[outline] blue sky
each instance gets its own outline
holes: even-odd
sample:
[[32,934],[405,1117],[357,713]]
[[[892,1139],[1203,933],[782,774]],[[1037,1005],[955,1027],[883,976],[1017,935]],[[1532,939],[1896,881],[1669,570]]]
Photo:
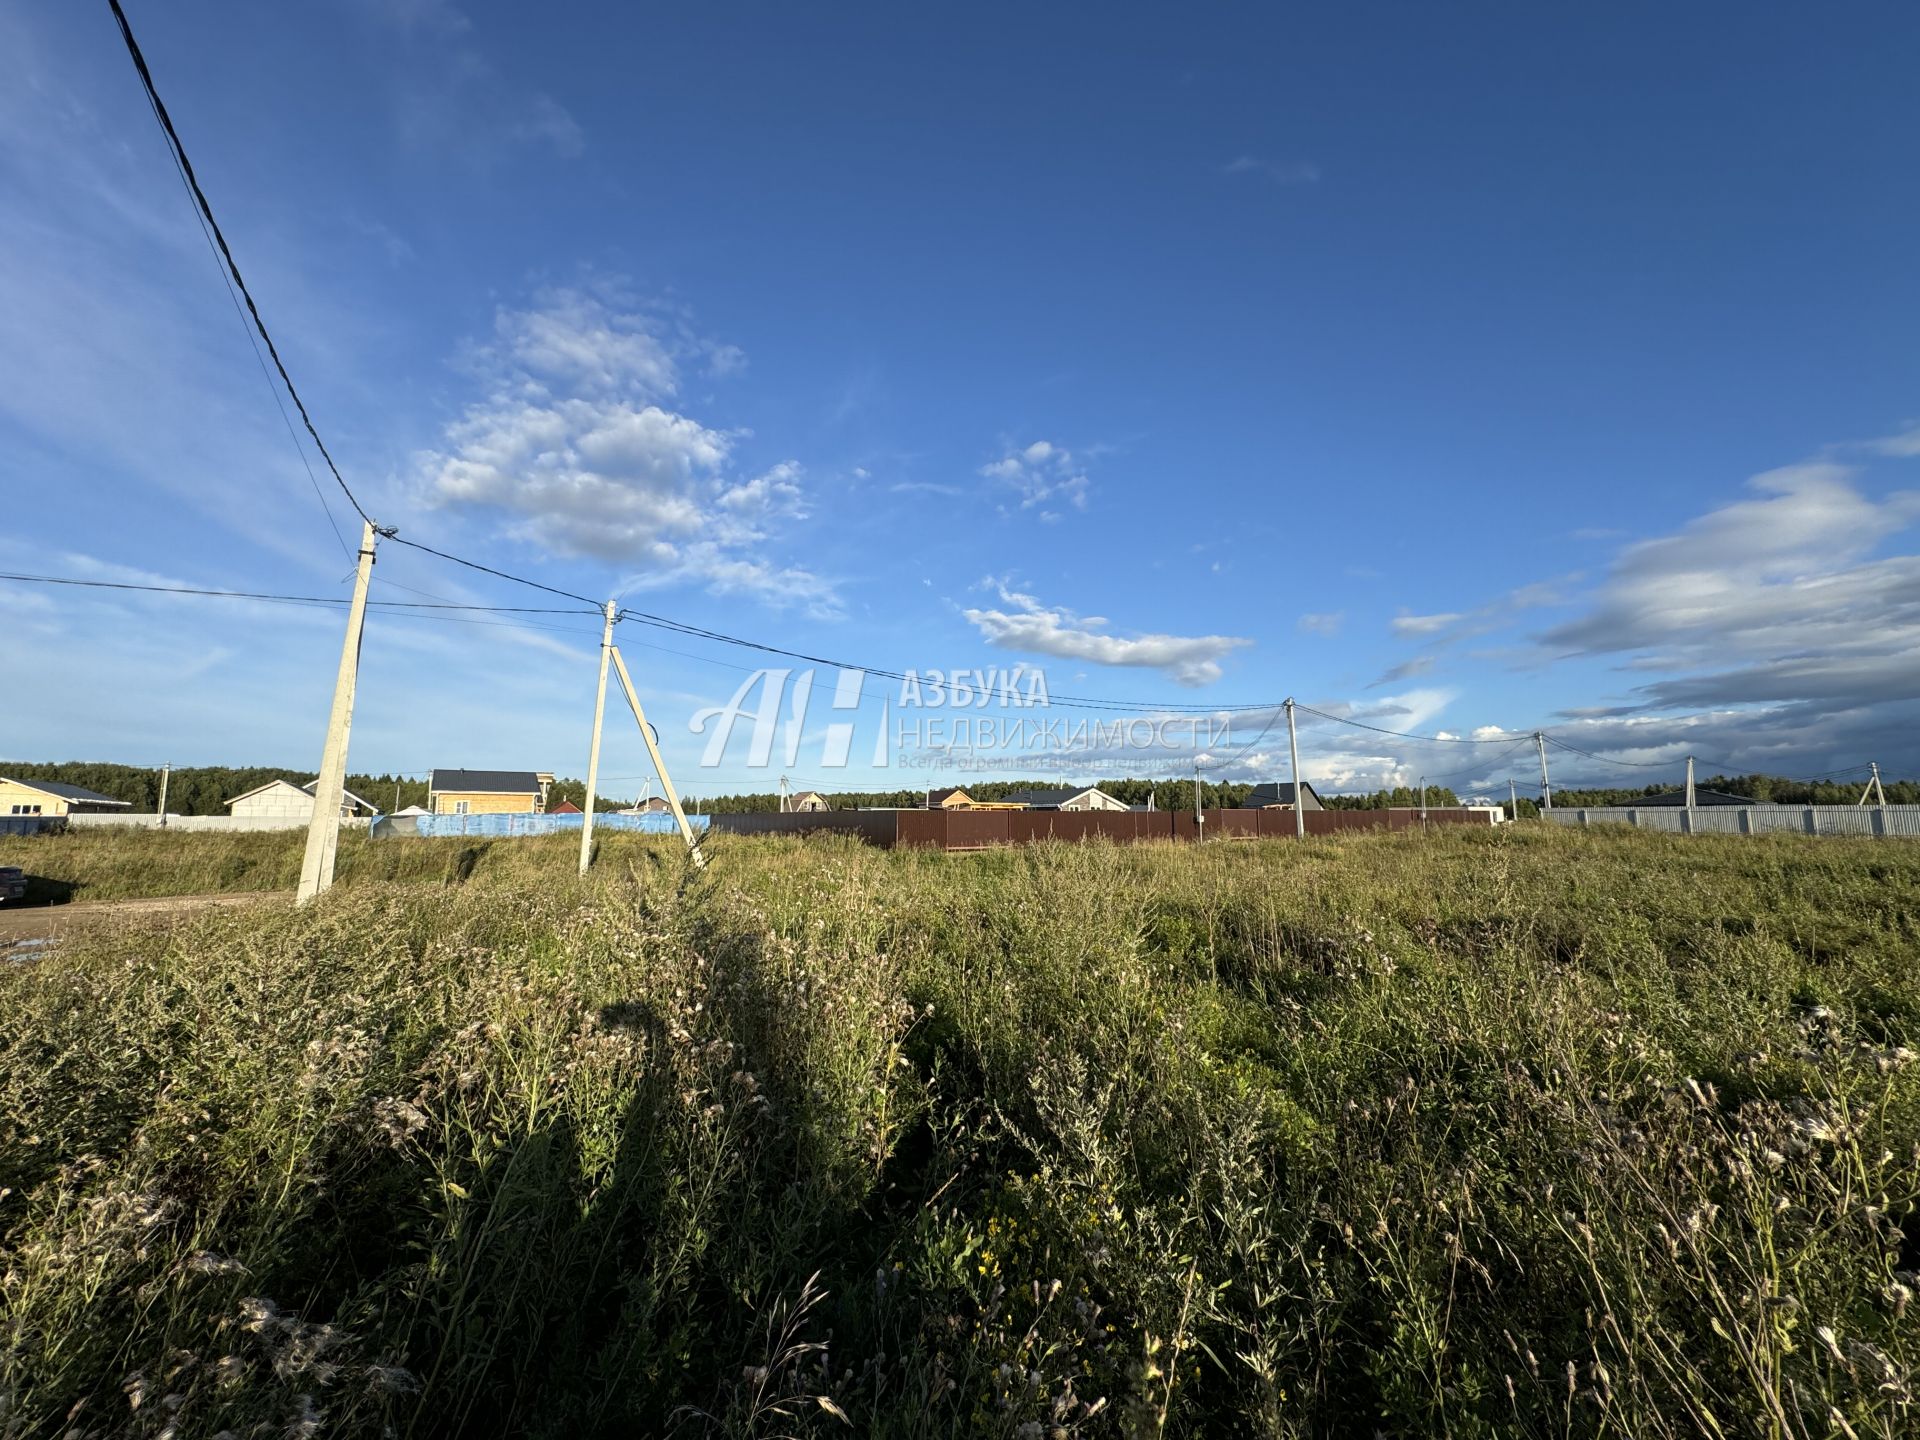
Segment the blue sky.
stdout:
[[[1251,5],[1177,16],[1163,7],[567,7],[340,0],[300,8],[130,3],[129,13],[208,194],[321,433],[370,511],[406,536],[589,595],[806,652],[899,669],[1043,666],[1052,692],[1164,706],[1304,703],[1391,729],[1472,737],[1538,726],[1638,770],[1558,755],[1557,779],[1676,779],[1681,755],[1802,775],[1867,761],[1920,772],[1920,368],[1911,339],[1920,309],[1920,88],[1910,84],[1920,13],[1904,6],[1360,7],[1289,16]],[[0,13],[0,569],[341,596],[348,566],[267,386],[102,3]],[[341,625],[335,611],[0,584],[9,616],[0,756],[316,765]],[[590,617],[461,624],[381,613],[369,623],[352,755],[355,770],[500,765],[583,773],[597,636]],[[752,653],[626,625],[621,642],[687,788],[933,783],[959,769],[823,765],[825,671],[795,760],[756,771],[740,743],[704,772],[690,719],[750,678]],[[1316,720],[1301,731],[1306,774],[1335,789],[1456,772],[1471,787],[1529,774],[1526,751],[1413,743]],[[543,605],[542,596],[387,545],[375,596]],[[1244,712],[1210,755],[1218,775],[1285,775],[1268,712]],[[1069,774],[1184,773],[1186,759],[1093,753],[1059,762]],[[855,760],[898,712],[897,686],[869,681]],[[638,739],[614,726],[605,771],[642,774]]]

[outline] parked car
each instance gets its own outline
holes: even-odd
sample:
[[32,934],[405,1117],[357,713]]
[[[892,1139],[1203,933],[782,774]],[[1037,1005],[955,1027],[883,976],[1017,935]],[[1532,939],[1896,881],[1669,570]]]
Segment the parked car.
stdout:
[[26,893],[27,885],[25,872],[19,867],[0,867],[0,904],[23,899]]

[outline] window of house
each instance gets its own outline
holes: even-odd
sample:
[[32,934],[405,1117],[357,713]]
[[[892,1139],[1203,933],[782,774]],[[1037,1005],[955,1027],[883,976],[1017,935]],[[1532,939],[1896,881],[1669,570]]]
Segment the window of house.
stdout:
[[470,801],[462,799],[455,802],[454,809],[454,813],[460,815],[465,815],[470,813]]

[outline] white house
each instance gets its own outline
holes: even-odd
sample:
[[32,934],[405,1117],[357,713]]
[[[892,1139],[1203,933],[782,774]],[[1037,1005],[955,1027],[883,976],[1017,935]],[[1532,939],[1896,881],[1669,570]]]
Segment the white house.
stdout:
[[[316,780],[297,787],[286,780],[277,779],[224,803],[235,819],[279,819],[312,820]],[[376,807],[349,791],[344,791],[340,815],[348,817],[372,814]]]
[[1073,787],[1057,787],[1028,790],[1009,795],[1006,802],[1034,810],[1101,811],[1127,811],[1129,806],[1095,787],[1077,789]]

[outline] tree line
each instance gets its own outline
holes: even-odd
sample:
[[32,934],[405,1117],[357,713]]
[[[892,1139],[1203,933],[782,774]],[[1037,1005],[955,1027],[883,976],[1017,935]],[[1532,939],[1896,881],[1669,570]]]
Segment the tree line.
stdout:
[[[167,812],[188,816],[227,814],[227,802],[278,779],[300,786],[314,779],[314,772],[280,767],[207,767],[172,768],[167,783]],[[50,781],[73,785],[128,803],[134,813],[157,813],[161,780],[160,770],[100,762],[26,763],[0,762],[0,775],[24,781]],[[347,776],[346,789],[383,813],[427,804],[429,789],[426,777],[360,773]],[[582,780],[562,778],[549,787],[549,809],[567,799],[584,808],[585,786]],[[596,808],[603,811],[627,807],[632,799],[601,796]]]

